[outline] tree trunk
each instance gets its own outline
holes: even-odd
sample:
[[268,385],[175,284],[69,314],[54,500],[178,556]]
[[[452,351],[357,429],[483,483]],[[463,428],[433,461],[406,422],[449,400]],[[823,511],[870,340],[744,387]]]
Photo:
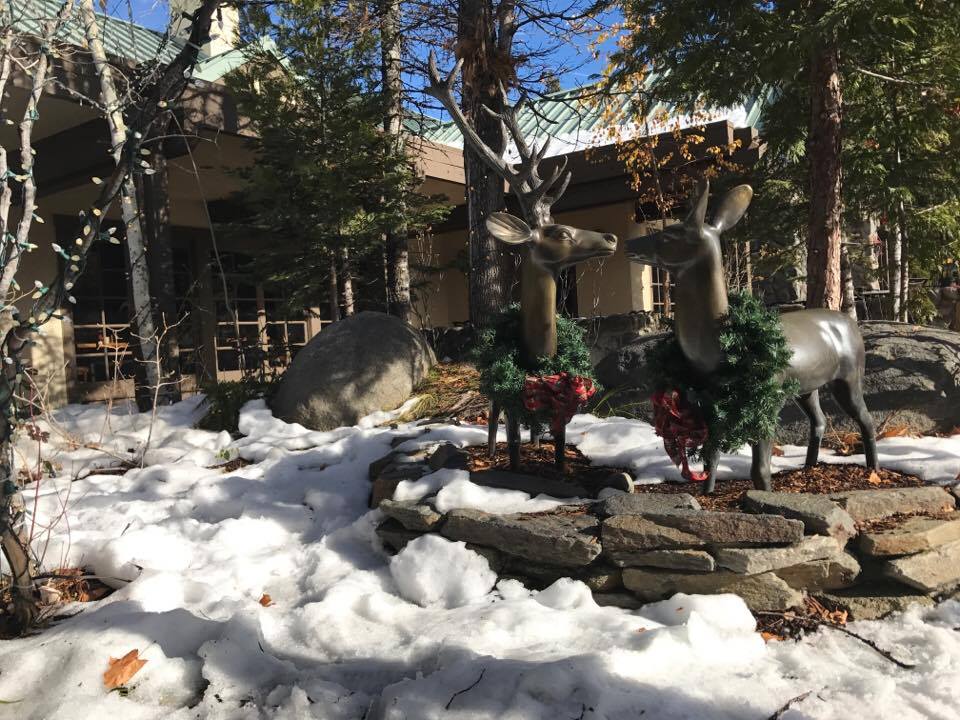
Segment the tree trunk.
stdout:
[[[509,56],[512,46],[513,29],[498,33],[490,0],[460,0],[458,8],[458,55],[463,61],[463,94],[461,106],[467,120],[475,128],[480,140],[495,151],[502,153],[505,147],[505,139],[501,123],[483,110],[484,103],[495,112],[502,111],[501,99],[497,91],[500,81],[507,85],[509,79],[502,75],[503,59]],[[463,154],[468,215],[468,236],[470,260],[469,290],[470,320],[476,327],[488,324],[495,315],[505,309],[510,301],[507,281],[498,241],[489,234],[484,222],[490,213],[502,210],[504,206],[503,179],[487,167],[477,154],[465,146]]]
[[[161,142],[156,142],[150,157],[152,175],[142,174],[143,209],[148,251],[147,257],[151,290],[155,304],[155,310],[162,335],[159,342],[160,366],[163,381],[157,400],[158,405],[168,405],[181,400],[179,357],[179,317],[171,233],[167,160]],[[166,124],[155,134],[159,136],[166,134]]]
[[854,280],[853,277],[853,269],[850,261],[848,248],[846,243],[841,243],[841,276],[842,294],[841,311],[847,314],[856,321],[857,318]]
[[344,316],[349,317],[353,315],[355,311],[355,303],[350,253],[348,249],[343,248],[339,251],[340,259],[340,278],[342,286],[342,301]]
[[909,322],[909,287],[910,273],[909,250],[909,236],[907,231],[906,218],[903,202],[900,200],[898,212],[898,226],[900,230],[901,253],[900,260],[900,311],[898,319],[904,322]]
[[899,222],[894,221],[888,236],[888,279],[891,302],[891,320],[898,320],[901,314],[902,296],[902,285],[901,281],[902,269],[902,237]]
[[808,146],[810,189],[810,203],[807,246],[807,306],[839,309],[841,301],[840,273],[841,217],[841,96],[838,50],[834,38],[824,38],[812,51],[810,75],[811,110]]
[[[401,42],[401,11],[400,0],[383,0],[381,10],[382,82],[386,98],[384,124],[384,131],[395,139],[395,149],[402,151],[404,144],[402,132],[403,97]],[[385,238],[385,270],[387,305],[387,312],[409,323],[412,315],[407,228],[401,224],[387,231]]]
[[339,287],[336,257],[331,255],[329,267],[328,292],[328,299],[331,322],[336,322],[341,319],[339,303]]

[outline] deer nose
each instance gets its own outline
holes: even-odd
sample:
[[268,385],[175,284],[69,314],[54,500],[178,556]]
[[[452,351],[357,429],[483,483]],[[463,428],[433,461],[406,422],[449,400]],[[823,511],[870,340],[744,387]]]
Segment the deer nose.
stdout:
[[610,233],[605,233],[602,237],[605,242],[612,246],[616,246],[617,240],[617,235]]

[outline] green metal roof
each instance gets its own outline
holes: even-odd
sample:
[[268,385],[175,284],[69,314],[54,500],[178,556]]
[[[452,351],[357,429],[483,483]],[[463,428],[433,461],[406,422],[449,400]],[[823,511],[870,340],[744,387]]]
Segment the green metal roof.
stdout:
[[[184,41],[178,38],[166,37],[161,33],[123,19],[98,13],[97,17],[105,50],[109,54],[139,63],[160,59],[161,63],[170,61],[184,45]],[[54,0],[7,0],[14,26],[21,31],[39,36],[42,31],[42,25],[45,20],[55,17],[64,3]],[[55,37],[61,42],[81,47],[86,46],[82,24],[74,11],[73,16],[63,24]],[[201,51],[201,59],[207,58]]]

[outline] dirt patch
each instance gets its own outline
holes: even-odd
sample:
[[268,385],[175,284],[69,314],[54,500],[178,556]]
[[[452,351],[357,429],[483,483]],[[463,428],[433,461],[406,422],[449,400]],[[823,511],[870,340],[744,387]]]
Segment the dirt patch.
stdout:
[[429,375],[414,389],[413,396],[419,396],[418,402],[409,410],[396,420],[400,422],[407,422],[425,419],[457,419],[464,423],[487,424],[488,399],[479,392],[479,372],[472,366],[466,363],[439,363],[431,369]]
[[914,517],[922,517],[931,519],[948,520],[952,520],[957,519],[960,515],[957,511],[945,511],[937,513],[910,513],[912,514],[899,513],[883,518],[856,523],[857,530],[862,533],[882,532],[897,528],[910,519]]
[[[781,471],[772,476],[773,488],[779,492],[825,494],[848,491],[921,486],[925,483],[915,476],[884,469],[873,471],[860,465],[819,463],[816,467]],[[699,483],[667,483],[635,486],[635,492],[672,493],[687,493],[695,495],[705,510],[734,511],[741,509],[743,499],[747,491],[754,488],[750,480],[718,481],[714,494],[702,496]]]

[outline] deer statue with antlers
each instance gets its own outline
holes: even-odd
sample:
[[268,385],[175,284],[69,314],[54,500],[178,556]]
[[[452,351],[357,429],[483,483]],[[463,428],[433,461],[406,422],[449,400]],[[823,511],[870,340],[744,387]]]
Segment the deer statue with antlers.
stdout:
[[[614,254],[617,244],[617,236],[554,223],[550,209],[565,190],[572,174],[566,170],[566,158],[562,159],[545,178],[540,176],[540,165],[549,147],[549,138],[538,149],[528,144],[520,128],[518,114],[524,102],[523,97],[511,106],[507,101],[505,87],[500,87],[504,110],[500,113],[483,108],[501,121],[505,136],[513,139],[520,158],[519,163],[510,163],[503,158],[501,149],[494,149],[485,144],[467,120],[453,96],[453,85],[461,70],[462,59],[444,79],[438,71],[434,55],[430,53],[428,64],[430,84],[426,91],[443,105],[462,134],[465,146],[469,146],[493,172],[504,179],[518,201],[524,218],[501,212],[492,213],[486,220],[486,227],[492,235],[504,243],[525,248],[521,269],[520,304],[523,361],[528,364],[541,357],[554,357],[557,351],[556,301],[558,272],[584,260]],[[508,413],[507,429],[511,468],[515,469],[519,463],[520,429],[519,419]],[[489,445],[491,457],[494,453],[500,409],[493,402],[489,418]],[[555,456],[558,464],[562,464],[565,433],[554,429]]]
[[[720,234],[734,226],[743,216],[753,196],[751,186],[741,185],[730,190],[721,201],[712,225],[706,222],[710,183],[703,180],[693,198],[692,209],[684,222],[671,225],[658,232],[628,240],[624,246],[630,261],[656,266],[669,271],[676,282],[674,293],[674,330],[683,355],[697,372],[707,378],[725,359],[719,335],[719,323],[728,311],[728,295],[721,257]],[[819,388],[828,384],[838,404],[860,426],[867,467],[877,468],[876,434],[873,421],[864,401],[862,385],[865,361],[864,344],[856,322],[846,314],[825,309],[808,309],[784,314],[779,320],[792,356],[784,378],[796,380],[799,385],[797,402],[809,419],[811,428],[806,459],[806,466],[816,465],[826,422],[819,400]],[[751,479],[757,489],[771,490],[772,438],[764,438],[752,444]],[[704,492],[713,492],[718,457],[706,457],[705,462],[707,477]]]

